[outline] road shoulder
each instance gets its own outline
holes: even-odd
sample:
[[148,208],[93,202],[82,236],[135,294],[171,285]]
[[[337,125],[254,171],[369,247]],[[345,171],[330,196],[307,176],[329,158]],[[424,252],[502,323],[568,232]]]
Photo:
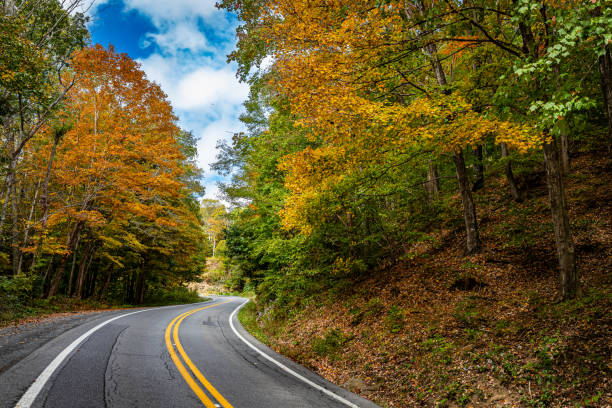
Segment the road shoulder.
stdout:
[[[237,313],[232,313],[230,318],[234,327],[242,337],[262,353],[273,359],[310,381],[362,408],[381,408],[372,402],[361,397],[339,386],[328,381],[322,377],[303,366],[276,352],[258,340],[245,329],[239,321]],[[288,376],[292,374],[286,373]]]

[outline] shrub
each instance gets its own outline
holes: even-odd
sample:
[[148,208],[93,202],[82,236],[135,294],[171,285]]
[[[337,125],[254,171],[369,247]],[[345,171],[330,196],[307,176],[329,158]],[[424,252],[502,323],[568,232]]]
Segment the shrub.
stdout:
[[347,339],[342,332],[337,329],[333,328],[328,331],[323,338],[318,338],[314,339],[311,345],[313,351],[319,356],[329,356],[333,358],[335,354],[345,343]]

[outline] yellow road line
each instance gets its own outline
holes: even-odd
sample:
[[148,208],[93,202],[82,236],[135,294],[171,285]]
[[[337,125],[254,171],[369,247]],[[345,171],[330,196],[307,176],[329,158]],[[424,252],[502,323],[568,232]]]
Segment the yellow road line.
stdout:
[[207,408],[218,408],[210,399],[196,382],[182,363],[180,359],[174,350],[170,337],[173,325],[180,319],[174,328],[174,339],[181,354],[187,363],[199,379],[211,393],[216,398],[222,403],[225,408],[233,408],[212,386],[199,371],[187,356],[178,339],[178,327],[184,318],[196,312],[230,302],[229,301],[219,303],[192,310],[175,317],[167,327],[165,333],[165,342],[171,357],[177,368],[189,386]]
[[[178,330],[180,325],[185,318],[194,313],[198,311],[197,309],[183,315],[178,321],[174,327],[173,334],[173,338],[177,349],[185,362],[198,379],[214,397],[224,408],[232,408],[232,406],[210,383],[198,369],[193,363],[185,352],[179,340],[178,334]],[[222,302],[227,304],[229,302]],[[223,303],[219,303],[219,305]]]

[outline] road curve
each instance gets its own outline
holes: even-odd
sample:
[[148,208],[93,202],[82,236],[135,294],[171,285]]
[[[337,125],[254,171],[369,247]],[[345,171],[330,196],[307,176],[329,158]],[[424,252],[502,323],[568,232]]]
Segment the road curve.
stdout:
[[98,408],[147,407],[267,408],[288,407],[352,407],[369,408],[378,406],[330,383],[303,367],[275,353],[248,334],[237,321],[236,310],[247,300],[239,297],[219,297],[204,303],[101,314],[47,342],[0,374],[0,407]]

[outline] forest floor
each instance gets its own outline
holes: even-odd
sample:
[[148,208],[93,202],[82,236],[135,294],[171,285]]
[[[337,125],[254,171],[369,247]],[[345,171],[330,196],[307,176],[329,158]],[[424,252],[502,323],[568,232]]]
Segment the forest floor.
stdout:
[[462,223],[455,220],[439,230],[434,241],[409,248],[410,258],[376,270],[359,283],[337,287],[310,300],[287,320],[273,319],[270,314],[251,305],[241,313],[241,320],[256,336],[279,352],[307,366],[326,378],[386,407],[612,407],[612,159],[607,155],[582,154],[572,160],[572,170],[567,179],[570,214],[582,284],[582,296],[575,300],[560,302],[557,296],[556,254],[543,168],[521,178],[528,191],[522,204],[509,200],[503,178],[488,178],[484,189],[475,194],[483,244],[482,253],[465,257]]
[[0,328],[25,324],[33,323],[50,318],[60,318],[76,314],[86,314],[114,308],[124,308],[129,306],[123,305],[112,305],[97,301],[91,300],[84,300],[62,297],[58,297],[51,299],[33,299],[26,302],[15,299],[0,298],[4,301],[0,307]]
[[103,311],[141,307],[163,306],[168,305],[194,303],[209,300],[198,295],[196,291],[186,288],[176,289],[160,291],[145,299],[145,303],[138,305],[126,304],[118,302],[106,302],[94,299],[79,299],[62,296],[57,296],[50,299],[28,299],[24,300],[13,296],[0,296],[0,329],[9,326],[14,326],[39,322],[43,320],[66,317],[76,314],[86,314]]

